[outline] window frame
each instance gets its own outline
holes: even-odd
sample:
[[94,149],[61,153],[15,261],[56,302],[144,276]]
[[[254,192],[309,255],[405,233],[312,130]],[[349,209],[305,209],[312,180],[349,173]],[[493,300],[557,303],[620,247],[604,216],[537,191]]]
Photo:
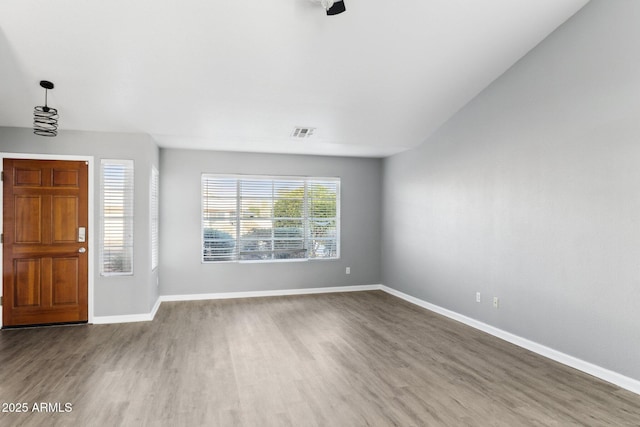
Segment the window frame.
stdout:
[[[130,276],[134,276],[134,260],[135,238],[134,228],[135,212],[135,164],[134,160],[122,159],[101,159],[100,168],[100,231],[99,254],[99,274],[104,277]],[[130,178],[130,182],[126,182],[124,189],[127,193],[123,196],[123,211],[127,208],[126,203],[130,206],[130,212],[123,212],[123,234],[128,228],[130,231],[130,236],[128,240],[128,244],[123,243],[123,254],[127,255],[129,259],[130,267],[127,271],[105,271],[105,221],[106,217],[105,212],[105,166],[118,165],[124,166]]]
[[[277,175],[231,174],[202,173],[200,199],[201,203],[200,216],[200,264],[259,263],[303,262],[314,261],[332,261],[341,260],[341,177]],[[307,254],[306,258],[273,259],[253,260],[241,259],[238,252],[234,251],[234,260],[205,260],[205,241],[204,237],[205,223],[204,215],[205,209],[205,182],[206,178],[215,179],[233,179],[238,181],[236,189],[239,190],[239,181],[244,180],[285,181],[289,180],[296,181],[304,181],[303,215],[302,219],[304,232],[303,245]],[[336,182],[336,214],[335,218],[336,226],[335,248],[336,255],[332,257],[309,257],[308,243],[312,240],[309,236],[308,229],[309,217],[307,212],[309,198],[307,189],[310,182],[321,182],[323,181]],[[240,195],[237,190],[235,198],[236,204],[236,229],[239,234],[241,213],[240,204]],[[236,244],[240,241],[236,238]]]

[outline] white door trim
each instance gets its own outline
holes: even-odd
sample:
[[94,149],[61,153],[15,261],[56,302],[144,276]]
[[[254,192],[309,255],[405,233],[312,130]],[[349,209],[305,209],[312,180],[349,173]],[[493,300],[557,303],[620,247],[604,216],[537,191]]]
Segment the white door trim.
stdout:
[[[86,161],[88,165],[88,234],[87,232],[89,254],[88,265],[88,323],[93,323],[94,305],[94,266],[96,242],[95,224],[94,217],[94,156],[88,156],[21,153],[0,152],[0,170],[3,170],[3,162],[5,158],[44,160]],[[3,184],[0,187],[0,212],[3,212]],[[0,230],[3,230],[3,213],[0,217]],[[0,307],[0,327],[2,327],[2,307]],[[3,258],[2,245],[0,245],[0,260],[4,259]],[[2,274],[3,263],[0,261],[0,278]],[[3,286],[0,286],[0,297],[3,292]]]

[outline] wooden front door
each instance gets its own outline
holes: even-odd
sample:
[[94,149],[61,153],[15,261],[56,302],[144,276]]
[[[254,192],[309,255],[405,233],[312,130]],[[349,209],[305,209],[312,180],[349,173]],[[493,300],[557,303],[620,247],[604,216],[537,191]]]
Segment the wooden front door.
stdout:
[[3,327],[11,326],[79,322],[86,322],[88,317],[88,167],[85,161],[67,161],[4,159],[3,198]]

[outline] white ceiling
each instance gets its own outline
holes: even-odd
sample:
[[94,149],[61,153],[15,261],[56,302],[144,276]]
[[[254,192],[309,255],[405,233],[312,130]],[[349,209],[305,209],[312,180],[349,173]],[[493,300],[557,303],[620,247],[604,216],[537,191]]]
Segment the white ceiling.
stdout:
[[[49,94],[49,105],[60,109],[60,129],[151,133],[160,146],[244,151],[384,157],[420,144],[453,114],[585,4],[587,0],[345,0],[347,12],[327,17],[320,5],[309,0],[56,0],[1,0],[0,5],[0,126],[31,127],[33,106],[43,104],[44,92],[37,83],[44,78],[57,85]],[[289,138],[294,126],[317,127],[314,137],[298,141]]]

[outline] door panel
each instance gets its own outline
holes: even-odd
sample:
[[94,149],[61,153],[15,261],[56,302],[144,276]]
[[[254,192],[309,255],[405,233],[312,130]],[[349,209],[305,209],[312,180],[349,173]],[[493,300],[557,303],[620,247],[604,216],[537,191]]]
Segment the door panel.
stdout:
[[53,206],[52,213],[53,243],[72,243],[77,240],[78,228],[78,202],[77,197],[71,196],[55,196],[52,198]]
[[53,169],[53,187],[77,187],[79,183],[79,176],[78,171],[71,170],[57,169]]
[[52,258],[52,289],[53,293],[52,304],[55,305],[78,304],[79,273],[78,262],[78,257],[73,257],[69,258]]
[[82,243],[77,241],[79,227],[88,227],[88,167],[86,162],[38,160],[4,159],[3,201],[4,205],[3,286],[4,297],[3,316],[3,326],[12,326],[75,322],[86,322],[88,318],[88,251],[80,253],[80,248],[87,248],[88,240]]
[[16,259],[14,262],[14,280],[13,284],[14,290],[14,303],[15,307],[26,307],[39,306],[41,302],[41,263],[39,259]]
[[42,186],[42,171],[39,169],[34,169],[16,168],[14,172],[15,180],[15,186]]
[[42,223],[41,204],[41,197],[37,196],[17,196],[14,198],[15,204],[14,214],[16,219],[14,231],[15,235],[15,242],[19,244],[37,243],[41,243],[41,227]]

